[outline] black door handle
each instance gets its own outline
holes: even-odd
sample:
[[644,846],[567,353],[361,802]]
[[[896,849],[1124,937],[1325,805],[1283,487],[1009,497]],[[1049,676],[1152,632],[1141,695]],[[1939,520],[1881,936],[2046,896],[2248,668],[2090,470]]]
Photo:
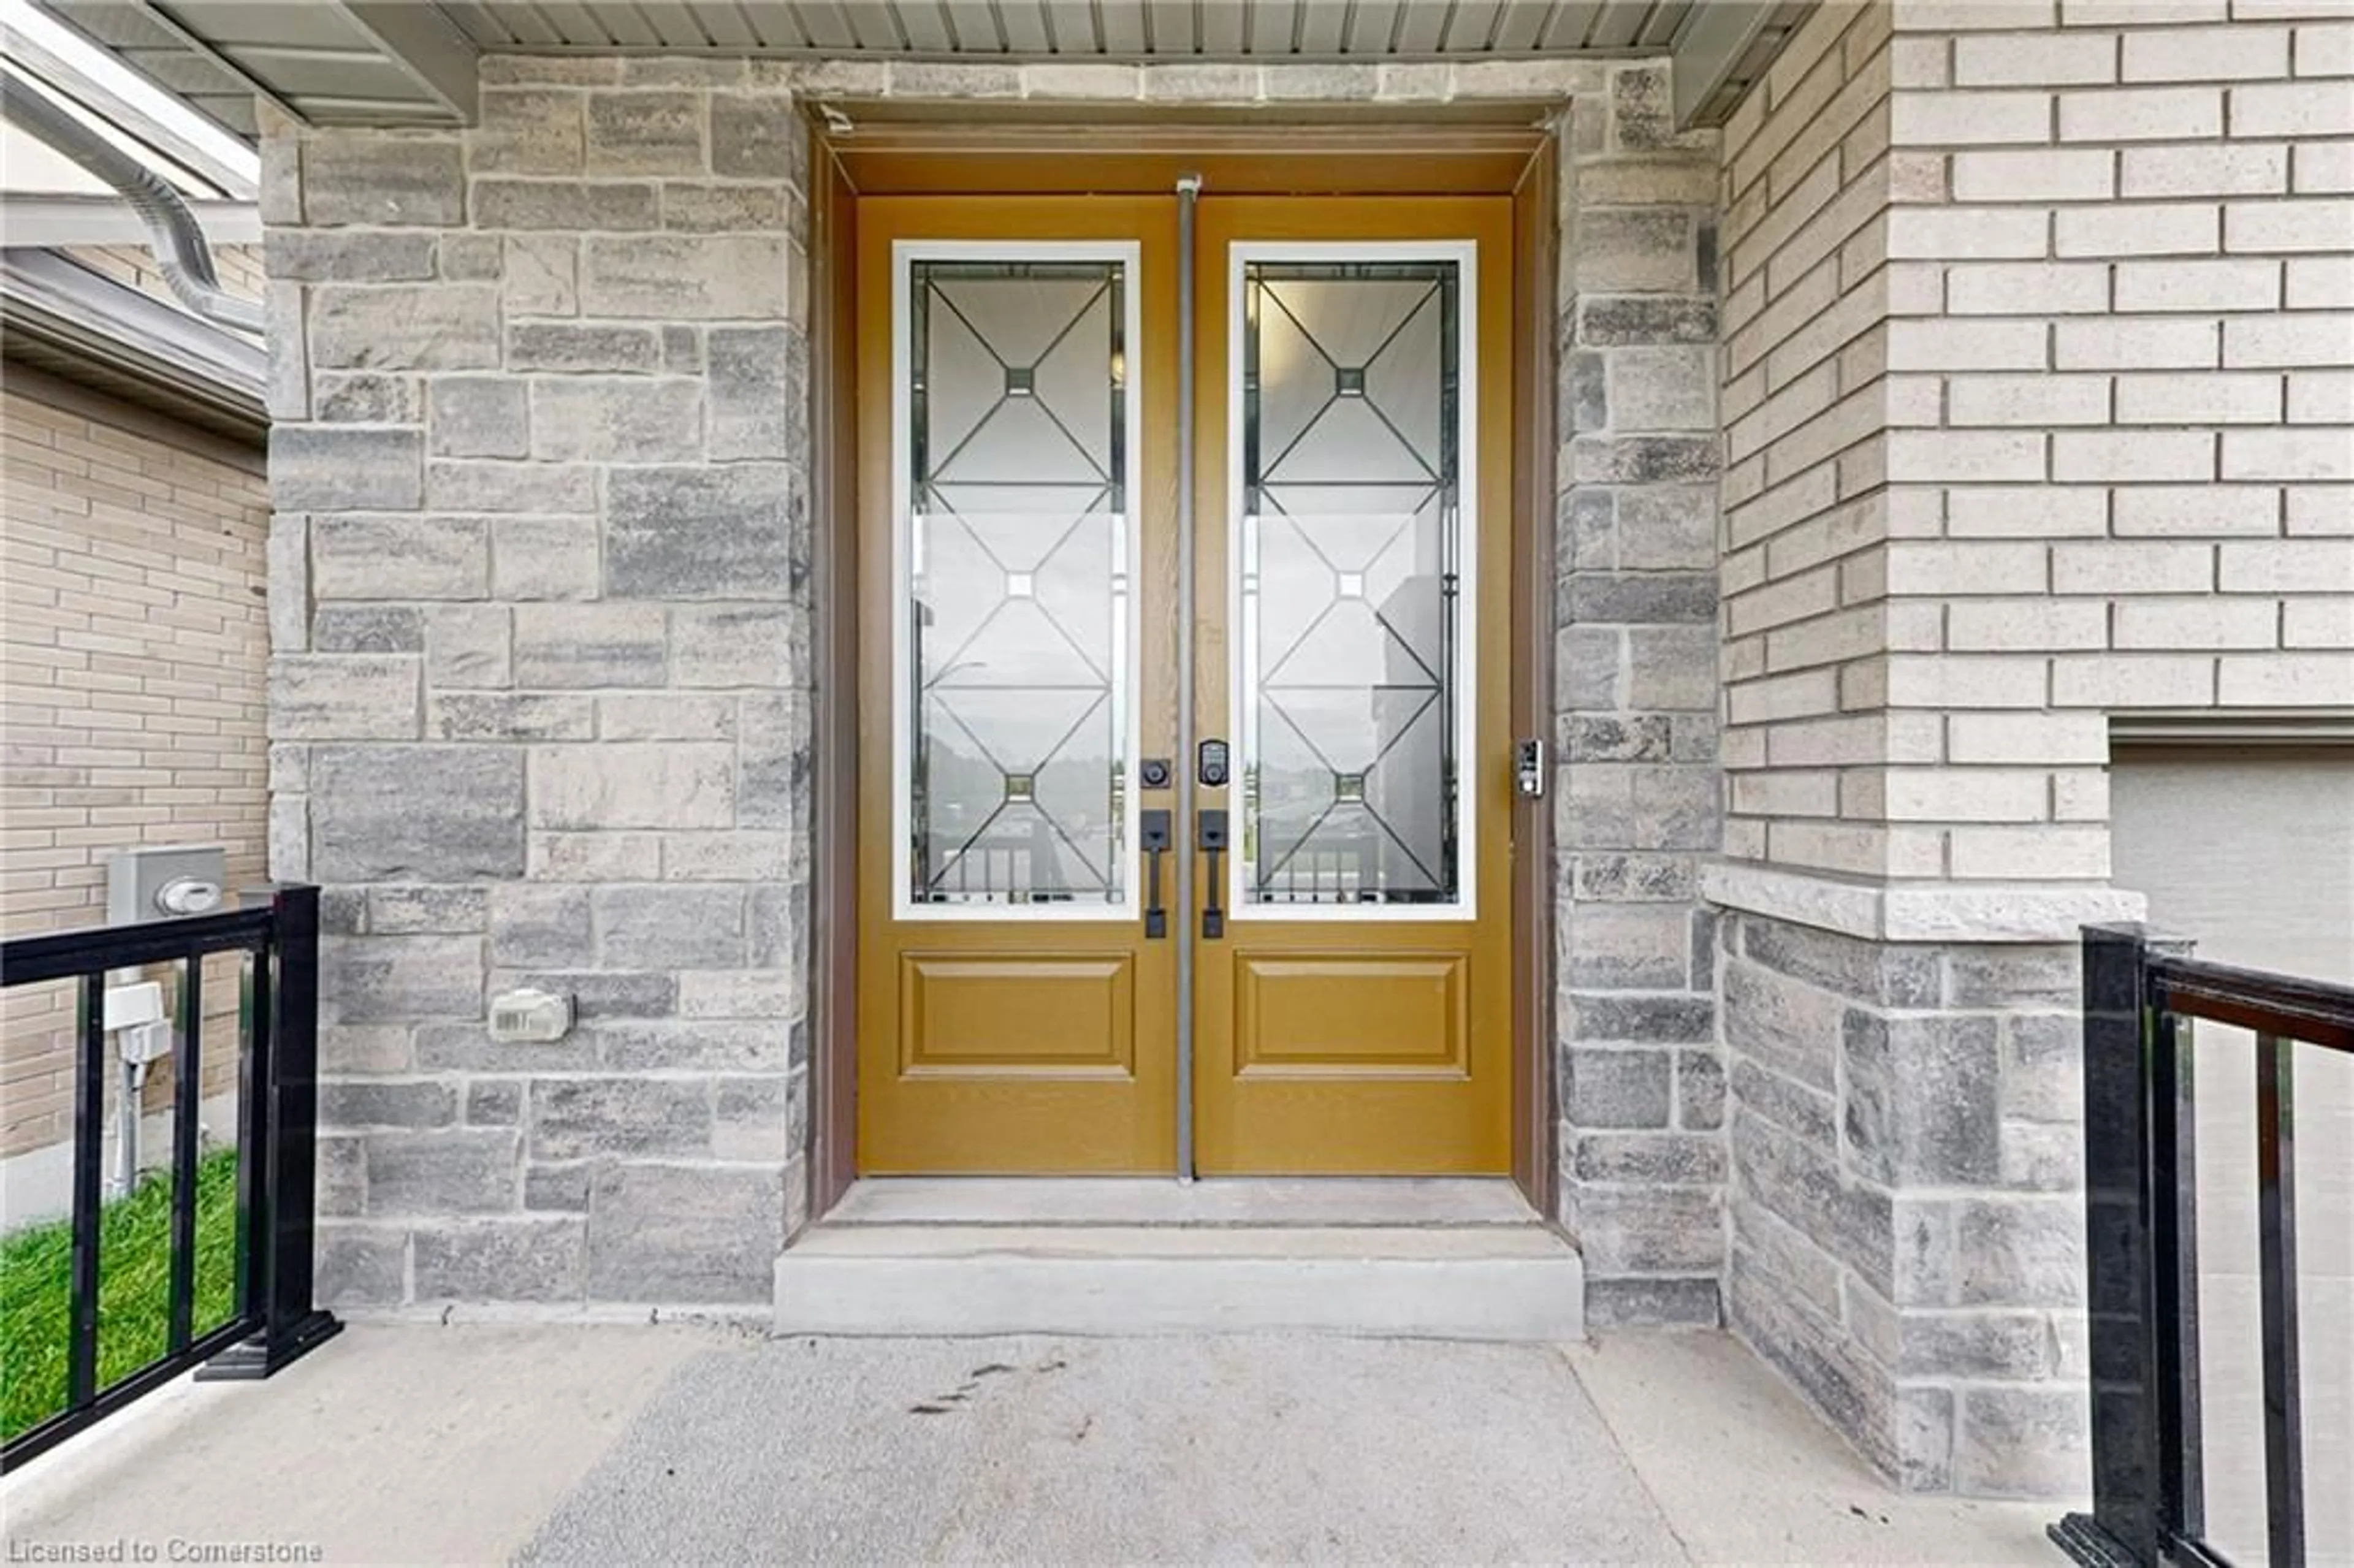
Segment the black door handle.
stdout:
[[1208,859],[1201,934],[1205,940],[1223,938],[1225,914],[1221,903],[1221,856],[1229,849],[1228,813],[1225,809],[1209,809],[1198,812],[1198,844]]
[[1145,914],[1145,935],[1148,939],[1166,938],[1167,920],[1161,892],[1161,856],[1172,849],[1172,810],[1165,809],[1150,809],[1140,812],[1140,845],[1148,854],[1148,903]]

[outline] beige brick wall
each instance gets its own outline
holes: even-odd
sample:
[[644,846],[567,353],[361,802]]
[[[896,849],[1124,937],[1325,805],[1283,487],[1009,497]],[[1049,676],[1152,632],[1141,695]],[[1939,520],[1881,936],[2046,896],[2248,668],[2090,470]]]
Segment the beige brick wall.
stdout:
[[2339,0],[2187,0],[2163,5],[2024,0],[1825,9],[1728,127],[1726,635],[1730,856],[1808,872],[1956,882],[2105,882],[2107,721],[2131,711],[2354,710],[2354,21]]
[[1723,410],[1727,440],[1723,572],[1728,858],[1874,874],[1891,868],[1892,837],[1841,770],[1883,755],[1886,721],[1854,697],[1853,673],[1886,646],[1891,615],[1881,563],[1886,551],[1891,269],[1886,265],[1892,192],[1906,166],[1891,154],[1892,12],[1885,6],[1827,6],[1817,11],[1724,128]]
[[[102,922],[105,852],[137,843],[196,842],[226,845],[232,887],[262,875],[265,816],[263,538],[268,511],[260,456],[11,368],[5,397],[5,467],[0,470],[0,561],[5,561],[5,623],[0,625],[0,726],[5,745],[5,825],[0,825],[0,930],[13,936]],[[0,1156],[41,1147],[70,1135],[72,993],[64,985],[8,991],[0,1020]],[[235,1003],[226,960],[207,967],[208,1019]],[[227,1049],[210,1051],[208,1093],[234,1066]],[[167,1069],[151,1075],[151,1105],[166,1091]]]

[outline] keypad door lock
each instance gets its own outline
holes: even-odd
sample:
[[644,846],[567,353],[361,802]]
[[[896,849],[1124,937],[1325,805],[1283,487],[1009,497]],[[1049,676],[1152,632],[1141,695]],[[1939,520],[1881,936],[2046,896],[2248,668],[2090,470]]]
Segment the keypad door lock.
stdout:
[[1547,747],[1542,738],[1530,738],[1520,741],[1515,749],[1514,777],[1516,791],[1522,799],[1538,800],[1545,795],[1547,772]]
[[1211,738],[1200,742],[1198,749],[1197,779],[1200,785],[1205,788],[1225,788],[1230,780],[1228,744],[1222,739]]

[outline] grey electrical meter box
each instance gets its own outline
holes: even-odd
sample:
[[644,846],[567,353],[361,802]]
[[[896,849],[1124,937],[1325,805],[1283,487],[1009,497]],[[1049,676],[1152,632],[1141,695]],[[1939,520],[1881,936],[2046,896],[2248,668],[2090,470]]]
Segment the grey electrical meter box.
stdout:
[[218,846],[157,846],[120,851],[107,858],[107,916],[109,924],[125,924],[212,914],[227,907],[225,848]]

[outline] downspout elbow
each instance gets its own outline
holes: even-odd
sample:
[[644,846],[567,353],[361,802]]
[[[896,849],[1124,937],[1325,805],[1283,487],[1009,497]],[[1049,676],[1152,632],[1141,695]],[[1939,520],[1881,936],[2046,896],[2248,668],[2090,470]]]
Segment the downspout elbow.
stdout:
[[219,325],[259,335],[264,332],[264,313],[259,305],[228,293],[220,284],[208,244],[195,215],[173,185],[48,97],[11,77],[0,97],[6,118],[92,174],[116,191],[143,220],[165,285],[195,315]]

